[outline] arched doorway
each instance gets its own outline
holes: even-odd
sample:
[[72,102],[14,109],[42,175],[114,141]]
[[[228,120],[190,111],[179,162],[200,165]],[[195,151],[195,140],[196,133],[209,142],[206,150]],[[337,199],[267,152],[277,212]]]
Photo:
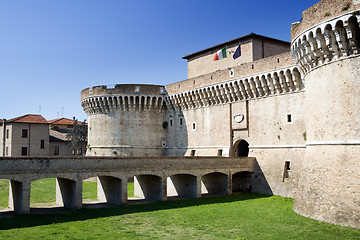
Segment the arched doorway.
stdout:
[[233,152],[234,152],[233,156],[238,157],[248,157],[249,151],[249,145],[247,141],[243,139],[236,141],[233,146]]

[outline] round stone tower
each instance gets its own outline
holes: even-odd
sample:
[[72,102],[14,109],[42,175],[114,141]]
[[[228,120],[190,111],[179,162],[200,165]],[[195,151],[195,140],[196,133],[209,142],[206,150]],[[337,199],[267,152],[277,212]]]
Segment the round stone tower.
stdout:
[[358,1],[338,0],[326,0],[318,3],[304,12],[302,21],[292,25],[292,53],[299,68],[301,69],[305,84],[306,111],[305,115],[306,131],[306,151],[295,194],[294,210],[302,215],[324,221],[347,226],[360,227],[360,186],[359,182],[360,170],[360,31],[359,27],[360,15],[360,4],[354,5]]
[[124,84],[122,85],[115,85],[114,87],[100,86],[92,87],[82,90],[81,95],[81,104],[88,117],[88,145],[87,156],[159,156],[164,155],[166,145],[165,138],[165,113],[166,107],[165,100],[166,92],[164,86],[150,85],[140,85]]

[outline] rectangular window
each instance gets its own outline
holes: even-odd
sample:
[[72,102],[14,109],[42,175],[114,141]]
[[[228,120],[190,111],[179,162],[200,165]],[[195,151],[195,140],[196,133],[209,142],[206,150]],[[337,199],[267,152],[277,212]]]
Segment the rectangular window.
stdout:
[[8,153],[8,147],[6,147],[6,153],[5,151],[6,156],[10,155]]
[[28,136],[28,129],[22,129],[22,138],[27,138]]
[[54,155],[59,155],[59,146],[55,146],[54,149]]
[[6,137],[8,140],[9,136],[9,129],[6,129]]
[[195,130],[196,128],[196,124],[194,122],[192,125],[192,129]]
[[288,114],[287,117],[287,123],[291,123],[292,122],[292,118],[291,114]]
[[195,154],[196,150],[191,150],[191,156],[195,156]]
[[170,126],[174,125],[173,124],[173,120],[171,119],[168,121],[170,122]]
[[290,161],[285,161],[283,176],[283,181],[287,178],[289,178],[290,168]]
[[82,155],[82,147],[78,147],[77,150],[77,155]]
[[180,118],[179,121],[179,125],[182,126],[183,126],[183,118]]
[[27,147],[22,147],[21,151],[21,155],[23,156],[27,156],[28,154],[28,152]]
[[40,144],[40,148],[43,149],[45,148],[45,141],[43,140],[41,140]]
[[223,150],[221,149],[219,149],[217,155],[218,156],[222,156],[222,154]]

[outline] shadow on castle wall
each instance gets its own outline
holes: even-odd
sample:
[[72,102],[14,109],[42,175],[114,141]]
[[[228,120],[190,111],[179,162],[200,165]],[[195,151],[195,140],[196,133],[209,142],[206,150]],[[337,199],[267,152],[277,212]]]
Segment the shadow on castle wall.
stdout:
[[[165,119],[166,124],[167,122],[166,133],[166,138],[167,146],[165,154],[167,156],[185,156],[187,152],[188,148],[188,132],[187,123],[183,114],[182,110],[169,109],[168,113]],[[186,155],[191,155],[190,153]]]
[[252,176],[251,182],[252,186],[251,192],[263,194],[273,195],[273,192],[257,160],[255,158],[254,168],[254,172]]

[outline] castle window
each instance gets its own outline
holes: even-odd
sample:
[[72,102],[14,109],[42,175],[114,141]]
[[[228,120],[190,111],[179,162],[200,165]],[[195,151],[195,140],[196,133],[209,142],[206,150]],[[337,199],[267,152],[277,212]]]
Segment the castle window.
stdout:
[[8,140],[9,136],[9,129],[6,129],[6,137]]
[[287,123],[292,123],[292,118],[291,114],[287,114]]
[[196,150],[191,150],[191,156],[195,156],[195,154]]
[[183,118],[180,118],[179,121],[179,125],[182,126],[183,126]]
[[222,156],[223,150],[221,149],[219,149],[217,155],[218,156]]
[[173,121],[170,117],[169,121],[169,125],[172,126],[173,126]]
[[43,149],[45,148],[45,142],[46,141],[42,140],[40,142],[40,148]]
[[22,129],[22,138],[27,138],[28,136],[28,129]]
[[254,69],[254,66],[253,63],[251,68]]
[[290,161],[285,161],[284,170],[283,177],[283,181],[285,178],[289,178],[290,166]]
[[231,68],[229,68],[229,76],[230,78],[234,77],[234,70]]
[[192,123],[192,129],[195,130],[196,128],[196,124],[194,123]]
[[280,63],[280,59],[278,57],[277,62]]

